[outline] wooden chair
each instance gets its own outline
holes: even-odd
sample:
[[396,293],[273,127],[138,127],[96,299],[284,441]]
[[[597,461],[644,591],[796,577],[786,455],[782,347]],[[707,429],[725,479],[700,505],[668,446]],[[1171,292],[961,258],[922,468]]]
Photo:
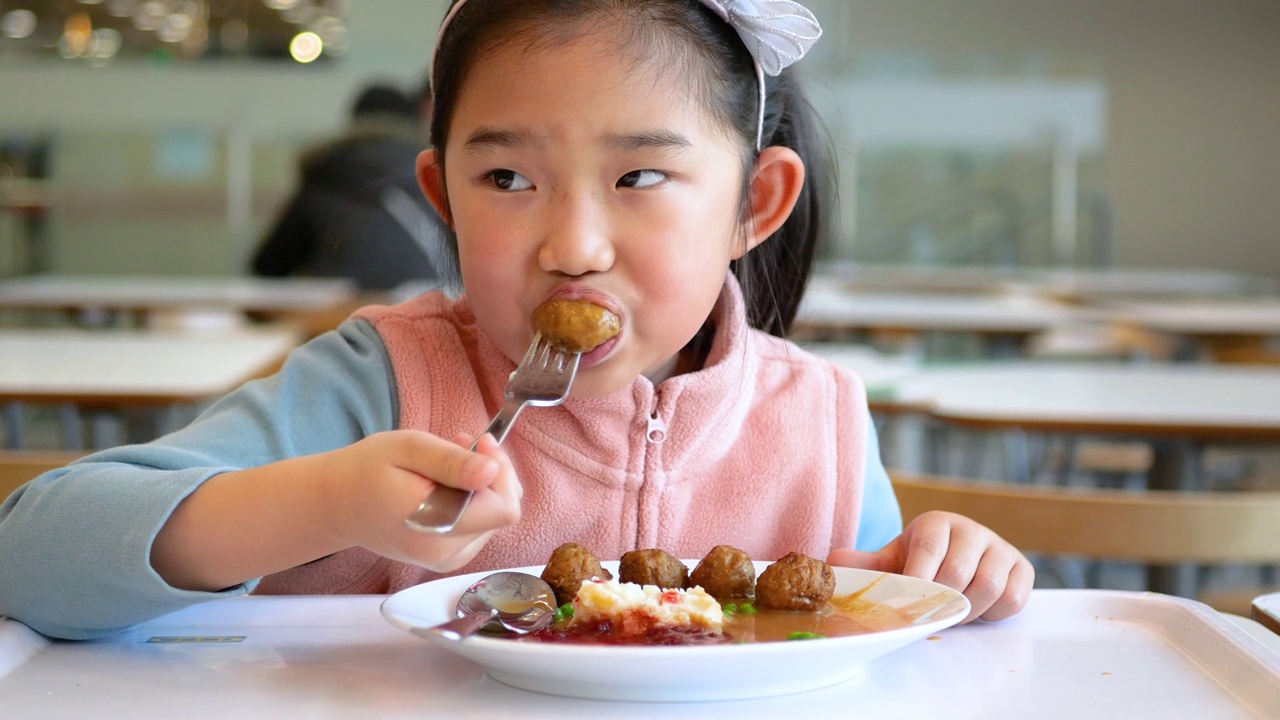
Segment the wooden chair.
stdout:
[[4,500],[19,486],[47,471],[62,467],[83,456],[83,453],[74,451],[48,451],[0,450],[0,501]]
[[[892,481],[906,522],[927,510],[944,510],[966,515],[994,530],[1024,552],[1075,556],[1099,560],[1128,561],[1160,565],[1191,563],[1204,565],[1233,563],[1267,565],[1280,564],[1280,492],[1216,492],[1130,491],[1072,487],[1011,485],[981,481],[898,475]],[[1247,596],[1228,592],[1217,598],[1203,595],[1200,599],[1223,611],[1249,615]],[[1256,588],[1249,595],[1262,593]]]

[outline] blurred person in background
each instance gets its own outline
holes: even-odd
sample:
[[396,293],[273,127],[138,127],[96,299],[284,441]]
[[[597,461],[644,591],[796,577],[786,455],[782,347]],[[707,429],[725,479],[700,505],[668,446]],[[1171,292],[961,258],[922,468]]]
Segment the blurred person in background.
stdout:
[[414,169],[417,155],[428,145],[424,126],[432,103],[428,84],[413,97],[383,83],[365,87],[352,107],[350,128],[341,136],[305,152],[300,160],[300,185],[254,254],[251,272],[266,277],[301,276],[350,278],[361,290],[384,291],[407,285],[439,285],[442,267],[448,267],[442,236],[444,226],[419,189]]

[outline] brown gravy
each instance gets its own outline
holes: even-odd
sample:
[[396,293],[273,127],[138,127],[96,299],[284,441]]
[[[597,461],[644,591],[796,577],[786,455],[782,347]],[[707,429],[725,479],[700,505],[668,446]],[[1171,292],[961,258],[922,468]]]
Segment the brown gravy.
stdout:
[[921,617],[947,603],[951,597],[947,592],[929,596],[902,608],[896,608],[861,598],[870,586],[855,593],[835,596],[823,609],[816,612],[800,612],[761,610],[751,614],[741,612],[726,614],[721,634],[698,628],[677,628],[654,626],[647,616],[626,617],[621,621],[626,627],[624,632],[608,620],[588,625],[562,622],[519,639],[527,641],[606,645],[703,645],[787,641],[792,633],[809,633],[827,638],[857,635],[908,626]]

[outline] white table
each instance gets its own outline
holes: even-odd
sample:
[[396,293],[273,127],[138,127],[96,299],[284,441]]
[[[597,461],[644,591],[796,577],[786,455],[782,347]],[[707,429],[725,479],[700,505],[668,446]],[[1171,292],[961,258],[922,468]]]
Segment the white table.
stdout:
[[525,718],[608,717],[612,718],[733,717],[742,720],[783,717],[968,718],[1042,718],[1046,720],[1110,717],[1141,719],[1276,717],[1280,707],[1280,643],[1265,644],[1266,631],[1251,633],[1198,603],[1148,594],[1037,590],[1024,613],[1000,624],[978,623],[943,631],[932,641],[918,641],[870,663],[860,677],[824,690],[779,697],[715,703],[621,703],[568,699],[513,689],[489,679],[480,668],[386,623],[377,612],[382,596],[247,598],[220,601],[180,611],[103,642],[52,644],[15,622],[0,620],[0,706],[14,718],[91,717],[104,719],[189,718]]
[[[158,407],[196,404],[219,397],[248,380],[274,370],[302,338],[293,328],[269,326],[212,332],[174,332],[139,330],[37,329],[0,328],[0,403],[32,403],[70,406],[81,409],[119,409],[129,407]],[[21,424],[13,410],[9,414],[10,447],[22,447]]]
[[818,275],[846,281],[853,290],[885,290],[939,292],[988,292],[998,290],[1021,290],[1062,298],[1085,299],[1103,296],[1143,297],[1147,298],[1180,296],[1221,297],[1277,293],[1277,282],[1268,278],[1226,271],[1164,268],[1059,268],[964,265],[960,266],[888,265],[839,263],[823,263],[818,266]]
[[1280,297],[1229,298],[1147,300],[1143,301],[1108,301],[1097,304],[1097,308],[1110,318],[1111,322],[1144,328],[1180,338],[1188,346],[1189,354],[1215,359],[1248,361],[1280,359]]
[[77,276],[48,274],[21,277],[0,281],[0,309],[74,311],[80,313],[127,313],[141,316],[143,325],[151,315],[182,313],[252,313],[281,314],[325,311],[350,304],[357,295],[355,285],[346,279],[314,278],[104,276]]
[[1030,270],[1022,281],[1039,291],[1053,296],[1086,299],[1111,296],[1156,298],[1163,297],[1167,298],[1193,296],[1206,298],[1263,295],[1274,294],[1277,290],[1277,283],[1269,278],[1224,271],[1207,270],[1145,268],[1076,268]]
[[1028,337],[1053,328],[1090,319],[1093,312],[1063,302],[1029,293],[985,292],[862,292],[851,289],[846,282],[830,277],[819,276],[810,280],[795,319],[794,328],[798,338],[842,339],[851,333],[892,337],[899,341],[903,351],[924,357],[924,338],[931,333],[946,333],[976,336],[982,341],[986,356],[1014,356],[1022,354],[1022,345]]
[[837,280],[816,276],[809,284],[796,317],[797,325],[841,329],[879,329],[913,331],[949,331],[1000,334],[1024,334],[1037,332],[1079,318],[1078,310],[1067,304],[1029,294],[983,293],[881,292],[860,292]]
[[928,412],[937,418],[973,426],[1010,427],[1058,432],[1124,434],[1147,437],[1183,437],[1201,441],[1249,441],[1280,442],[1280,368],[1225,366],[1181,363],[1159,364],[993,362],[925,368],[912,379],[912,393],[927,392]]
[[1280,634],[1280,592],[1274,592],[1254,598],[1251,604],[1253,619],[1275,633]]
[[1112,302],[1104,306],[1114,320],[1128,322],[1171,333],[1202,336],[1231,335],[1280,335],[1280,298],[1257,298],[1253,299],[1176,300],[1135,302]]

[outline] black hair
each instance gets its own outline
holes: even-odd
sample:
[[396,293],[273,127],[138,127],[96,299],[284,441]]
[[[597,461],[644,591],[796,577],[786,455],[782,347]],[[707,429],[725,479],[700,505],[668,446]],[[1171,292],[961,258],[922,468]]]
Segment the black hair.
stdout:
[[414,100],[396,88],[386,84],[375,84],[364,87],[358,95],[351,107],[351,117],[356,118],[375,114],[396,116],[416,120],[419,116],[419,112]]
[[[692,92],[742,147],[743,183],[740,212],[748,216],[750,173],[758,153],[756,145],[760,109],[758,83],[753,60],[734,29],[702,3],[695,0],[471,0],[459,9],[442,35],[432,69],[434,104],[430,135],[441,169],[446,163],[444,152],[452,114],[464,81],[477,59],[497,46],[511,42],[556,43],[581,35],[584,20],[615,20],[644,56],[660,57],[675,67],[673,74],[689,78],[694,85]],[[798,80],[789,68],[777,77],[767,77],[764,127],[760,147],[782,146],[794,149],[806,166],[806,180],[792,214],[776,233],[731,265],[743,290],[749,324],[772,334],[785,337],[796,314],[825,224],[822,219],[829,186],[828,163],[819,155],[812,110],[803,96]]]

